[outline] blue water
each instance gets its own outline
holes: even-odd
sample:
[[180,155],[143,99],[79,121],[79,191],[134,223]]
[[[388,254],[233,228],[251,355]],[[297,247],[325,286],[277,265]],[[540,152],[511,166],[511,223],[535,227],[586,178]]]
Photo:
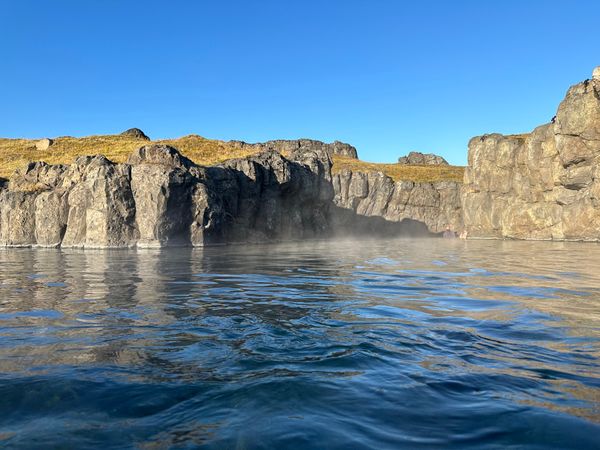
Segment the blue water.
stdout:
[[600,448],[600,248],[598,244],[445,240],[444,239],[319,242],[273,246],[232,246],[203,249],[137,250],[0,250],[0,448],[181,448],[274,449]]

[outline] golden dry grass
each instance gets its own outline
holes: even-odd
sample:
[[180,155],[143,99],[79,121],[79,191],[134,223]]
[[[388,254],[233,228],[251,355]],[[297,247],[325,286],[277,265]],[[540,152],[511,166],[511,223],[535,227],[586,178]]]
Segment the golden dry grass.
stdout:
[[381,172],[390,177],[395,181],[433,182],[442,181],[453,181],[462,183],[465,168],[461,166],[437,165],[416,165],[394,164],[371,163],[347,157],[339,156],[334,156],[333,172],[337,173],[345,169],[364,172]]
[[[131,153],[139,147],[151,143],[145,140],[119,135],[106,135],[104,136],[92,136],[79,138],[67,137],[61,137],[54,139],[52,144],[46,151],[38,151],[35,146],[36,140],[16,139],[6,139],[0,138],[0,177],[9,178],[15,169],[23,166],[32,161],[44,161],[51,164],[71,164],[77,156],[101,154],[105,156],[110,160],[118,163],[125,162]],[[185,156],[200,165],[213,165],[229,159],[248,156],[257,151],[250,147],[242,149],[222,141],[208,139],[195,135],[190,135],[175,139],[151,141],[155,143],[162,143],[174,146]]]
[[[16,169],[32,161],[44,161],[51,164],[71,164],[77,156],[101,154],[118,163],[125,162],[131,153],[140,146],[149,144],[149,141],[121,135],[106,135],[77,138],[71,137],[61,137],[53,139],[53,144],[46,150],[42,151],[35,149],[36,140],[0,138],[0,178],[9,178]],[[395,180],[420,181],[428,182],[445,180],[462,182],[464,168],[453,166],[411,166],[395,164],[376,164],[345,157],[335,156],[333,170],[339,171],[345,168],[360,171],[370,172],[381,171]],[[186,157],[200,165],[214,165],[229,159],[249,156],[257,152],[253,147],[242,148],[223,141],[207,139],[197,135],[190,135],[175,139],[160,140],[151,142],[171,145],[177,148]]]
[[530,133],[522,133],[520,134],[514,134],[506,135],[507,138],[526,139],[532,134]]

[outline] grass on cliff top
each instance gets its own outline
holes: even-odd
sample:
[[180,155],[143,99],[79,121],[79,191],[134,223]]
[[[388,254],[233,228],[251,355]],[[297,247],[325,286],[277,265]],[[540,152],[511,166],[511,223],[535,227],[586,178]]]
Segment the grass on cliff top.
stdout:
[[148,141],[127,136],[115,135],[80,137],[61,137],[53,139],[53,143],[47,150],[41,151],[36,149],[36,140],[0,138],[0,177],[9,178],[16,169],[23,166],[32,161],[44,161],[51,164],[71,164],[77,156],[101,154],[105,156],[111,161],[119,163],[125,162],[131,153],[141,146],[153,143],[160,143],[174,146],[185,156],[200,165],[214,165],[229,159],[248,156],[256,152],[251,148],[241,149],[222,141],[208,139],[195,135],[190,135],[175,139]]
[[461,166],[439,165],[415,165],[371,163],[347,157],[339,156],[334,156],[333,172],[338,173],[345,169],[364,172],[381,172],[396,181],[430,182],[447,181],[452,181],[462,183],[465,168]]
[[[77,156],[102,154],[110,160],[119,163],[125,162],[131,153],[140,146],[152,143],[161,143],[170,145],[176,148],[185,156],[199,165],[214,165],[229,159],[249,156],[257,152],[252,147],[242,148],[223,141],[207,139],[196,135],[185,136],[180,138],[154,141],[147,141],[129,136],[115,135],[80,137],[61,137],[53,139],[52,145],[45,151],[37,150],[35,145],[38,140],[0,138],[0,178],[9,178],[15,170],[33,161],[44,161],[51,164],[71,164]],[[453,166],[411,166],[395,164],[383,164],[369,163],[347,157],[335,156],[333,170],[340,171],[346,168],[353,170],[369,172],[382,172],[396,180],[431,182],[436,181],[462,181],[464,168]]]

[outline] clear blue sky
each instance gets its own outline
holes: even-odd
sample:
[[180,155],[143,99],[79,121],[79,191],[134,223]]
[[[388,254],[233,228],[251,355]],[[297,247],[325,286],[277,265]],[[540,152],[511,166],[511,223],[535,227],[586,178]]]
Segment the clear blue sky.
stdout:
[[550,120],[569,85],[590,77],[593,67],[600,64],[598,38],[600,1],[428,1],[282,1],[253,1],[0,0],[0,137],[34,137],[117,133],[129,127],[140,127],[153,138],[175,137],[192,133],[219,139],[238,139],[253,142],[277,138],[309,137],[326,141],[340,140],[355,144],[363,160],[391,161],[411,150],[439,153],[455,164],[465,164],[468,138],[488,132],[519,133]]

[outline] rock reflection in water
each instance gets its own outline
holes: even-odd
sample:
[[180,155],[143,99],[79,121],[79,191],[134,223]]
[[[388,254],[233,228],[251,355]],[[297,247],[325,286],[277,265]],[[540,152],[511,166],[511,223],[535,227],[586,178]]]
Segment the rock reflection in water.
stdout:
[[67,441],[77,447],[231,446],[293,448],[301,447],[407,448],[439,446],[461,448],[485,445],[593,446],[600,429],[600,276],[596,270],[600,261],[600,246],[571,243],[423,240],[311,242],[273,246],[230,246],[199,249],[82,251],[14,249],[0,250],[0,444],[29,447],[43,441],[53,446]]

